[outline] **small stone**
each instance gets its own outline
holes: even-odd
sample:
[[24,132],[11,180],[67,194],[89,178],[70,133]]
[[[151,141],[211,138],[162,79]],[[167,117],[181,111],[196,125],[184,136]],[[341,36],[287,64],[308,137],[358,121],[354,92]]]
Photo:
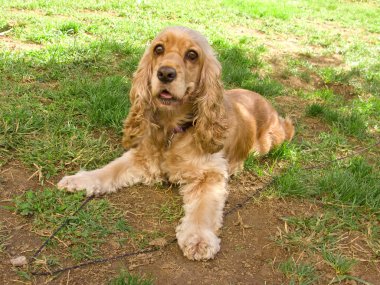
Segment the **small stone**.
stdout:
[[24,256],[20,256],[15,258],[14,258],[10,260],[13,266],[19,267],[22,266],[26,265],[28,262],[27,263],[27,258]]

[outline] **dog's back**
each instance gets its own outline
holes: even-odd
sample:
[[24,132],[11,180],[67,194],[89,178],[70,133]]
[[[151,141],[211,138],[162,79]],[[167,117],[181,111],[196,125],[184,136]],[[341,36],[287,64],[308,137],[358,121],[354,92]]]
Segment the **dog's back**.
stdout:
[[234,89],[225,92],[225,101],[227,116],[229,123],[229,132],[227,136],[226,144],[224,150],[227,158],[230,164],[230,173],[240,169],[243,162],[250,152],[256,152],[262,155],[268,153],[270,149],[282,143],[286,140],[291,140],[294,135],[294,127],[291,121],[288,117],[284,118],[280,117],[277,112],[269,102],[262,96],[254,92],[242,89]]

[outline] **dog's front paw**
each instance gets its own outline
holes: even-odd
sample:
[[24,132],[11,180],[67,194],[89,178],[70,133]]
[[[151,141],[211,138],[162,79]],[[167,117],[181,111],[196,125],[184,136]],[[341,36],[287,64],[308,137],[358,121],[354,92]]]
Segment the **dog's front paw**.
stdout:
[[87,196],[95,195],[99,195],[110,191],[102,184],[99,178],[97,178],[95,174],[91,172],[84,171],[82,172],[78,172],[77,174],[63,177],[58,183],[57,186],[60,189],[65,189],[70,192],[78,191],[82,190],[86,190]]
[[197,230],[193,232],[189,231],[183,232],[177,232],[177,237],[178,243],[183,252],[184,256],[191,260],[204,260],[213,259],[220,249],[220,239],[211,231],[206,230],[202,231]]

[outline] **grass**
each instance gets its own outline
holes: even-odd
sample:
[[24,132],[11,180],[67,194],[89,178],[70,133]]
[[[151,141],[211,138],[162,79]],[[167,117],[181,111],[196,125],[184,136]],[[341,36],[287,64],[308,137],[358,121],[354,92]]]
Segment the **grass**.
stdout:
[[[93,257],[98,253],[99,247],[114,230],[111,223],[106,221],[117,218],[120,214],[113,209],[106,200],[99,200],[88,205],[87,209],[79,212],[76,216],[70,217],[70,220],[64,231],[59,232],[57,237],[65,243],[70,242],[75,246],[70,247],[70,252],[73,258],[77,260],[87,259]],[[77,193],[72,195],[59,191],[48,188],[40,192],[29,191],[15,199],[15,211],[21,215],[32,217],[34,227],[38,230],[43,230],[51,233],[78,207],[84,196],[84,193]],[[55,241],[53,245],[57,245]]]
[[289,283],[287,284],[295,284],[304,285],[315,284],[315,282],[318,278],[318,275],[316,273],[316,269],[311,265],[303,263],[299,263],[297,264],[294,260],[290,259],[289,260],[282,262],[279,266],[279,270],[284,273],[287,278],[289,279]]
[[378,258],[379,250],[379,243],[373,244],[374,238],[368,234],[374,229],[374,235],[377,236],[377,222],[379,218],[380,197],[379,178],[376,171],[361,158],[354,158],[346,165],[334,164],[326,169],[318,169],[311,172],[299,168],[291,170],[277,179],[276,184],[277,194],[287,196],[295,196],[322,201],[323,207],[318,215],[309,215],[293,217],[283,217],[290,230],[283,234],[277,241],[281,246],[291,249],[302,247],[310,256],[311,261],[321,254],[327,264],[333,268],[337,279],[350,279],[350,269],[359,261],[347,258],[342,254],[347,252],[344,247],[355,239],[371,244],[370,248],[366,246],[365,252],[374,259]]
[[[127,223],[121,212],[104,199],[93,201],[82,210],[75,216],[70,215],[78,208],[84,197],[84,193],[80,192],[73,194],[67,193],[53,189],[45,188],[42,192],[28,191],[22,195],[15,198],[15,211],[22,216],[30,217],[32,219],[33,227],[38,232],[52,233],[69,216],[69,224],[61,231],[57,235],[57,240],[64,244],[73,244],[69,248],[69,252],[72,258],[76,260],[81,260],[99,257],[100,247],[109,240],[114,240],[122,245],[126,240],[131,241],[136,246],[140,248],[146,247],[149,243],[149,241],[161,236],[160,233],[154,232],[138,231]],[[56,239],[51,242],[54,250],[58,245]],[[54,255],[53,258],[46,258],[48,263],[54,259]]]
[[[289,230],[274,238],[279,245],[289,250],[285,260],[278,261],[278,270],[290,284],[324,284],[343,281],[367,282],[352,275],[367,264],[350,256],[366,255],[361,259],[376,260],[380,257],[380,228],[378,224],[380,204],[379,151],[373,148],[355,158],[330,164],[323,168],[306,170],[305,166],[323,163],[369,146],[380,138],[380,54],[378,43],[380,7],[376,1],[274,1],[195,1],[189,10],[187,1],[177,1],[175,6],[158,1],[66,1],[64,6],[60,1],[0,1],[0,33],[4,33],[0,44],[0,168],[16,162],[39,176],[39,185],[14,199],[16,213],[28,219],[31,231],[45,237],[75,209],[84,197],[82,193],[66,194],[51,187],[64,173],[72,173],[81,168],[94,169],[122,154],[120,143],[122,121],[127,116],[130,105],[128,95],[133,74],[147,44],[164,26],[183,25],[198,30],[208,38],[223,66],[222,78],[226,88],[245,88],[261,93],[287,114],[292,115],[297,127],[296,137],[292,143],[282,145],[261,158],[253,154],[245,161],[243,175],[248,171],[264,176],[276,175],[275,183],[265,196],[283,200],[297,199],[318,205],[310,214],[285,215],[283,219]],[[144,230],[124,218],[124,206],[111,204],[107,197],[94,201],[70,221],[42,258],[49,264],[62,263],[62,257],[80,260],[97,256],[112,242],[123,248],[145,248],[151,240],[167,235],[156,228]],[[183,213],[179,200],[170,199],[154,207],[153,219],[159,223],[175,224]],[[123,271],[113,284],[149,284]],[[0,237],[0,253],[6,242],[7,227],[1,224]],[[364,252],[348,247],[346,240],[358,245]],[[325,276],[334,271],[335,280],[328,280]],[[298,259],[299,253],[304,251],[308,259]],[[67,250],[59,250],[63,243],[70,245]],[[324,268],[318,268],[314,265],[322,260]]]
[[356,111],[351,111],[351,113],[345,113],[337,111],[323,105],[317,104],[319,103],[315,103],[308,106],[305,113],[309,116],[315,117],[319,116],[323,118],[326,122],[346,134],[355,136],[361,138],[365,137],[367,128],[366,123],[362,116]]
[[322,255],[325,261],[332,267],[333,267],[337,275],[344,275],[348,274],[351,270],[353,266],[353,265],[358,262],[354,260],[346,257],[340,254],[339,255],[335,255],[331,252],[327,251],[322,251]]
[[326,199],[365,208],[376,211],[380,206],[380,193],[379,178],[374,167],[365,162],[363,158],[357,157],[350,160],[347,165],[341,165],[336,163],[327,168],[317,169],[312,172],[307,170],[303,170],[300,168],[293,168],[276,179],[276,190],[282,195],[291,195],[309,197],[316,197],[320,199]]
[[124,271],[122,270],[119,275],[111,280],[110,281],[108,284],[111,285],[149,285],[153,284],[153,280],[149,278],[145,278],[138,275],[133,275],[126,271]]
[[159,211],[160,213],[160,217],[159,215],[160,220],[165,220],[171,223],[174,222],[178,221],[183,215],[184,214],[183,209],[181,203],[177,199],[176,201],[170,200],[167,201],[160,205]]

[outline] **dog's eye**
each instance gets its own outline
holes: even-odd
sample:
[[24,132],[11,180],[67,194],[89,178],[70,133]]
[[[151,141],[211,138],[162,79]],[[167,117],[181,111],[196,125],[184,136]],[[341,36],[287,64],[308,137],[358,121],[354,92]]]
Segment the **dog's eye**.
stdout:
[[160,54],[164,53],[164,49],[163,45],[160,44],[158,45],[154,48],[154,52],[156,55],[160,55]]
[[198,57],[198,56],[197,52],[196,52],[192,50],[191,50],[187,52],[186,57],[188,59],[192,61],[196,60]]

